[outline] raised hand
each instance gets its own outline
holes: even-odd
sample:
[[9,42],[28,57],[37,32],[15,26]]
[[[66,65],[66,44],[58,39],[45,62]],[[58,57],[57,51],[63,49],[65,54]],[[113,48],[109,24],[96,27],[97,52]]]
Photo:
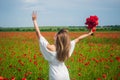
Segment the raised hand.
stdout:
[[37,22],[37,12],[33,11],[32,16],[33,23],[36,31],[36,33],[39,39],[41,35]]
[[37,12],[35,11],[33,11],[32,15],[32,19],[34,22],[37,18]]

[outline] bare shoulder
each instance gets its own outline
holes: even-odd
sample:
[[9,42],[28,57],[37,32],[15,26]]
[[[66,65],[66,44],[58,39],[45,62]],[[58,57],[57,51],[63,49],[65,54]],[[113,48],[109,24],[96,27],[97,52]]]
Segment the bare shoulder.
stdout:
[[47,49],[54,52],[55,51],[56,51],[55,45],[52,45],[48,44],[47,47]]

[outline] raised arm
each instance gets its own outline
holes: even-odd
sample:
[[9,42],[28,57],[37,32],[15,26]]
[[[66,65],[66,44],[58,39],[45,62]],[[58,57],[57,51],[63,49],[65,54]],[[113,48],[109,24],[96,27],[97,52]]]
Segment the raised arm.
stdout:
[[34,23],[34,28],[35,28],[38,39],[42,36],[39,29],[37,22],[37,13],[33,11],[32,15],[33,25]]
[[80,40],[89,36],[93,33],[92,29],[89,33],[85,34],[82,35],[75,39],[75,43],[79,42]]
[[[37,22],[37,13],[33,11],[32,15],[33,25],[34,23],[34,28],[35,28],[38,39],[40,39],[40,38],[42,35],[40,32]],[[55,51],[55,46],[54,45],[50,45],[48,42],[47,47],[50,51]]]

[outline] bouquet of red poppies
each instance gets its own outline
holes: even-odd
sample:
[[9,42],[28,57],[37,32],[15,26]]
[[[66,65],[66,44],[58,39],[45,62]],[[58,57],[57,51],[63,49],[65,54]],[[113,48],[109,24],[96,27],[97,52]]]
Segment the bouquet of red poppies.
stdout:
[[87,18],[86,19],[85,25],[86,23],[87,26],[88,31],[89,30],[93,29],[92,30],[94,33],[96,31],[96,27],[98,24],[98,18],[95,14],[95,16],[91,16]]

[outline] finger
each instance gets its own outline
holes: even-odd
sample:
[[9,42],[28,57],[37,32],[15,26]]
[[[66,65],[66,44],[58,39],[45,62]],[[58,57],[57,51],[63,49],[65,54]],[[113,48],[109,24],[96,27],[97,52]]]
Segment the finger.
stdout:
[[35,15],[37,15],[37,11],[35,11]]
[[34,10],[32,13],[32,16],[34,16]]

